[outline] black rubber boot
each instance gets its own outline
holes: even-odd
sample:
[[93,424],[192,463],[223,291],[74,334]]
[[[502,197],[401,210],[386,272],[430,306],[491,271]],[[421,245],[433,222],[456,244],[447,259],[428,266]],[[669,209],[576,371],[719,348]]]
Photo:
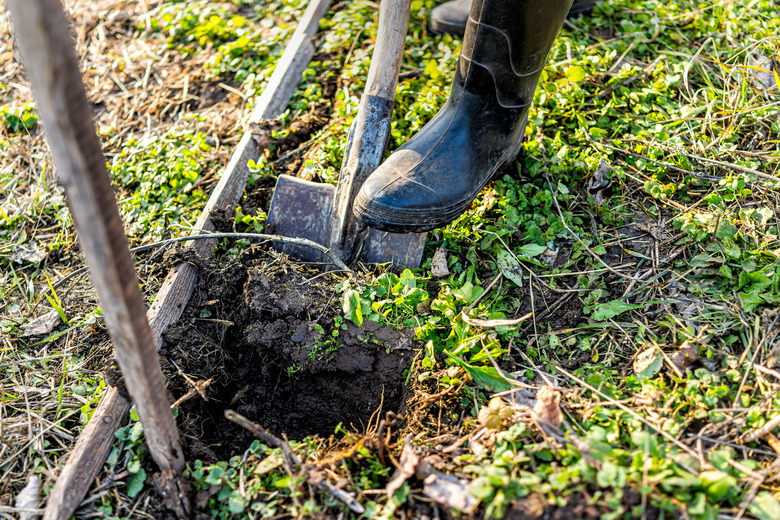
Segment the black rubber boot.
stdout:
[[447,33],[463,37],[467,23],[472,2],[472,0],[451,0],[437,6],[431,11],[430,28],[433,33],[438,34],[443,34]]
[[[433,33],[440,34],[447,33],[463,37],[467,23],[472,2],[472,0],[450,0],[434,8],[431,12],[430,28]],[[568,15],[570,17],[590,11],[598,0],[574,0]]]
[[501,166],[516,156],[521,146],[528,111],[538,81],[550,50],[571,5],[571,0],[474,0],[449,100],[428,124],[387,159],[365,182],[355,201],[355,213],[366,225],[382,230],[401,233],[429,231],[449,223],[465,212],[479,192]]

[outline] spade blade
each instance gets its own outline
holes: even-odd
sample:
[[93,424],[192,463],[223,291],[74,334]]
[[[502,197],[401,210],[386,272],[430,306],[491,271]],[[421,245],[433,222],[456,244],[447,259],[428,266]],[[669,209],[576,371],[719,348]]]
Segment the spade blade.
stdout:
[[[286,237],[307,239],[328,247],[331,235],[330,214],[336,188],[329,184],[311,182],[287,175],[279,175],[268,215],[267,222],[270,232]],[[426,242],[427,233],[398,234],[369,229],[359,247],[361,252],[360,259],[368,263],[386,263],[411,268],[419,267]],[[306,246],[275,241],[273,245],[277,250],[304,261],[320,264],[331,264],[321,252]]]
[[[271,232],[285,237],[309,239],[327,247],[330,237],[330,212],[335,190],[335,186],[328,184],[311,182],[287,175],[280,175],[277,182],[268,215],[267,222]],[[321,252],[309,247],[277,241],[273,243],[274,248],[284,253],[304,261],[325,264],[329,262]]]

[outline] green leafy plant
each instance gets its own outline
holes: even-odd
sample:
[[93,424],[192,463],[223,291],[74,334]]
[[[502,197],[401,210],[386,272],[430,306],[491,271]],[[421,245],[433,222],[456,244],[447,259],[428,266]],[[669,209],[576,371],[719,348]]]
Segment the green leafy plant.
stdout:
[[38,119],[37,111],[35,105],[30,102],[20,107],[10,109],[6,106],[0,104],[0,117],[7,132],[11,134],[15,134],[24,131],[30,131],[37,125]]
[[130,457],[126,467],[129,474],[126,483],[126,494],[132,498],[138,495],[142,489],[147,478],[147,472],[142,466],[145,450],[142,452],[141,448],[144,443],[143,434],[143,427],[137,414],[133,406],[130,413],[131,421],[131,425],[119,429],[116,433],[116,438],[124,444],[120,451],[116,446],[109,455],[107,464],[114,465],[119,462],[120,453],[128,453]]
[[212,148],[205,135],[189,130],[170,130],[162,136],[147,135],[139,139],[132,138],[125,143],[122,149],[113,159],[110,171],[115,182],[123,186],[124,194],[120,199],[120,208],[129,236],[159,239],[188,222],[205,203],[207,196],[200,186],[202,173],[210,161],[215,160],[210,156]]

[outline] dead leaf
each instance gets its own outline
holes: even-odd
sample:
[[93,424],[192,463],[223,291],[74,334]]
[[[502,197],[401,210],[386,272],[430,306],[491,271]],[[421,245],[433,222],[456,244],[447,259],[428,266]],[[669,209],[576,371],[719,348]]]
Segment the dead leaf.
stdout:
[[541,254],[540,260],[549,267],[552,267],[555,263],[557,259],[559,254],[559,250],[552,250],[548,248]]
[[196,508],[200,509],[206,507],[210,498],[218,493],[222,488],[221,486],[217,485],[212,485],[209,489],[205,489],[201,491],[195,496],[194,503]]
[[387,488],[389,492],[393,486],[393,492],[401,486],[411,475],[407,475],[408,471],[412,470],[418,479],[422,480],[424,485],[423,492],[426,496],[439,503],[466,513],[471,513],[478,503],[477,499],[467,492],[468,482],[451,475],[445,474],[435,468],[443,463],[441,457],[434,455],[421,459],[414,453],[410,441],[407,440],[399,462],[400,466]]
[[42,388],[23,385],[19,385],[12,388],[16,392],[36,395],[44,396],[52,392],[54,390],[50,388]]
[[274,469],[283,465],[283,456],[279,453],[275,453],[270,455],[257,464],[253,472],[257,475],[262,475],[268,473]]
[[533,316],[533,313],[529,313],[519,318],[508,320],[504,319],[484,320],[469,317],[463,312],[461,313],[463,321],[469,325],[490,328],[490,327],[507,326],[511,326],[516,325],[527,320]]
[[434,277],[439,278],[446,276],[450,274],[447,263],[446,253],[444,249],[440,247],[441,248],[437,248],[433,256],[431,264],[431,273]]
[[468,482],[451,475],[436,472],[425,478],[424,482],[423,493],[430,498],[438,503],[468,514],[472,512],[478,503],[478,499],[468,493]]
[[468,483],[453,476],[439,472],[434,468],[435,458],[431,457],[422,460],[415,452],[409,439],[407,439],[400,457],[399,464],[394,475],[386,487],[386,492],[388,499],[411,477],[417,473],[418,478],[423,478],[424,487],[423,492],[426,496],[439,503],[463,512],[469,513],[477,506],[478,500],[467,492]]
[[438,455],[430,455],[421,459],[418,463],[415,470],[415,476],[422,481],[431,474],[438,472],[437,467],[442,467],[444,463],[443,459]]
[[43,315],[22,326],[22,336],[24,337],[36,335],[41,335],[50,333],[61,321],[61,318],[59,314],[56,310],[52,310]]
[[402,486],[405,481],[415,474],[416,469],[420,459],[414,452],[413,447],[409,439],[407,439],[400,457],[399,464],[394,475],[388,483],[386,487],[386,494],[389,501],[396,491]]
[[657,347],[653,346],[638,353],[634,361],[633,366],[636,376],[652,378],[660,371],[663,366],[663,356],[660,352]]
[[482,443],[472,439],[469,442],[469,448],[474,455],[478,458],[485,450],[485,445]]
[[750,56],[751,60],[751,65],[749,68],[753,85],[757,88],[766,91],[777,90],[777,77],[774,70],[774,63],[772,59],[764,55],[759,49],[755,49]]
[[44,260],[45,256],[40,249],[36,241],[32,241],[27,245],[17,246],[9,256],[12,261],[20,264],[26,262],[37,264]]
[[599,206],[603,205],[606,201],[605,193],[612,185],[610,174],[612,170],[611,166],[603,159],[601,159],[595,173],[589,180],[586,187],[591,196],[593,196],[596,203]]
[[[532,387],[518,387],[510,394],[505,397],[513,404],[528,408],[534,404],[536,400],[536,387]],[[522,383],[527,384],[533,382],[524,377],[524,372],[514,372],[510,374],[510,376]]]
[[272,136],[272,132],[279,129],[281,127],[281,123],[277,120],[269,120],[262,120],[256,123],[250,123],[249,129],[252,133],[252,137],[260,149],[263,149],[269,146],[274,140]]
[[36,475],[31,475],[28,480],[27,484],[17,496],[15,502],[16,507],[25,511],[19,513],[19,520],[31,520],[37,516],[37,514],[29,511],[37,509],[40,504],[42,496],[42,479]]
[[532,410],[534,422],[547,434],[553,433],[557,435],[564,418],[560,405],[562,395],[560,391],[549,386],[545,385],[539,388],[536,397],[536,402]]
[[683,372],[699,360],[699,352],[697,346],[686,339],[680,346],[677,351],[668,355],[670,361],[682,372]]

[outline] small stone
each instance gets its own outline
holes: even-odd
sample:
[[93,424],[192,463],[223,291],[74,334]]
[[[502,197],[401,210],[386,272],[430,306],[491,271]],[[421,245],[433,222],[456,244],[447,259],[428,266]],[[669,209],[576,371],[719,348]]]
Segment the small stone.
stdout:
[[447,263],[446,253],[444,249],[440,247],[441,248],[437,248],[433,256],[431,264],[431,273],[433,277],[440,278],[446,276],[450,274]]

